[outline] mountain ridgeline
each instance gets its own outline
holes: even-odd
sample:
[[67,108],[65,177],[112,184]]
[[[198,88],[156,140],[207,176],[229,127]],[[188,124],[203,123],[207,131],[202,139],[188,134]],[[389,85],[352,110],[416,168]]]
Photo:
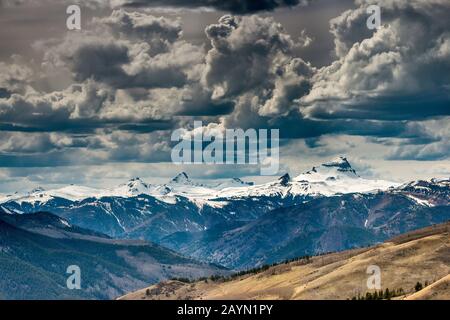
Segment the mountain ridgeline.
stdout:
[[346,158],[340,157],[292,178],[288,173],[273,182],[257,185],[236,179],[209,184],[193,182],[184,171],[166,184],[153,185],[136,178],[114,189],[102,190],[73,186],[48,191],[39,189],[29,193],[0,196],[0,205],[6,213],[26,214],[42,211],[51,212],[66,220],[71,224],[116,238],[125,239],[139,239],[154,242],[197,260],[218,264],[234,269],[242,270],[295,257],[370,245],[411,230],[450,220],[449,200],[450,179],[434,179],[427,181],[414,181],[403,185],[387,181],[366,179],[359,176]]

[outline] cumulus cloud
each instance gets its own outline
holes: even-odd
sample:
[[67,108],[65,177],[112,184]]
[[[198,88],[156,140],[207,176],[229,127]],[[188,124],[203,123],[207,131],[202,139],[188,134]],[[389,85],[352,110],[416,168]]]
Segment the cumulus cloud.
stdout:
[[11,94],[16,93],[23,93],[30,89],[29,85],[32,74],[31,69],[23,65],[17,64],[16,63],[8,64],[0,61],[0,98],[8,98]]
[[[424,119],[428,117],[450,114],[448,106],[450,99],[450,56],[448,51],[450,22],[444,13],[450,11],[450,2],[442,0],[423,1],[419,0],[407,1],[399,0],[391,1],[357,1],[359,8],[347,11],[331,21],[331,30],[335,37],[337,60],[332,64],[319,70],[314,79],[314,84],[310,93],[299,101],[302,114],[307,117],[318,118],[354,118],[387,120],[392,119]],[[365,25],[368,16],[365,10],[369,4],[377,4],[381,7],[383,27],[375,31],[368,30]]]
[[296,44],[282,26],[272,18],[265,18],[257,16],[239,17],[226,15],[222,17],[217,24],[211,25],[205,30],[213,48],[208,52],[206,60],[207,64],[203,78],[203,83],[213,91],[213,98],[217,99],[228,98],[234,98],[240,101],[237,105],[242,105],[243,101],[248,100],[245,96],[252,96],[251,101],[252,109],[260,116],[275,116],[288,113],[294,105],[293,101],[307,93],[310,87],[310,79],[315,71],[313,67],[299,58],[294,58],[291,54]]
[[157,17],[139,12],[128,12],[124,10],[114,10],[109,17],[95,19],[96,22],[105,25],[112,30],[114,34],[118,35],[122,39],[133,39],[143,40],[151,45],[156,52],[167,51],[170,44],[180,39],[182,32],[182,27],[180,19],[168,19],[164,17]]
[[0,130],[17,131],[91,131],[97,128],[112,127],[126,130],[149,131],[167,129],[171,127],[171,118],[175,115],[211,115],[229,113],[235,105],[229,100],[212,101],[210,92],[200,85],[200,80],[204,67],[205,51],[203,47],[190,44],[182,39],[179,19],[158,18],[147,14],[116,10],[108,17],[94,19],[91,28],[78,33],[69,33],[61,40],[53,39],[44,46],[42,42],[38,47],[44,50],[43,67],[66,69],[72,74],[74,83],[64,90],[49,92],[41,92],[31,87],[31,70],[24,65],[0,63]]
[[19,132],[10,132],[3,134],[0,138],[0,160],[3,167],[43,167],[77,165],[99,165],[117,162],[165,162],[170,161],[170,150],[169,139],[164,131],[139,134],[133,132],[101,129],[92,134],[69,134],[62,132],[29,133]]
[[181,28],[178,20],[173,21],[141,13],[129,12],[122,10],[116,10],[108,17],[94,20],[91,28],[78,34],[68,34],[64,40],[48,49],[45,54],[44,63],[50,65],[66,67],[72,72],[75,80],[80,82],[91,79],[106,83],[114,88],[123,88],[140,87],[144,88],[167,87],[180,87],[186,84],[196,74],[198,65],[203,62],[204,56],[203,49],[188,43],[181,39]]

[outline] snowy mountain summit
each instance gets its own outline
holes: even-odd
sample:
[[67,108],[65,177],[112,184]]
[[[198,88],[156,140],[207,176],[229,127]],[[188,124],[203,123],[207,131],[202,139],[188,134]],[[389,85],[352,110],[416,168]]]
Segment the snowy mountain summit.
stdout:
[[341,156],[330,161],[313,168],[311,170],[301,174],[293,179],[293,182],[295,186],[296,192],[328,196],[335,194],[341,194],[359,192],[367,192],[377,190],[385,190],[389,188],[398,186],[399,184],[391,181],[367,179],[360,177],[345,157]]
[[318,167],[314,167],[309,171],[305,173],[301,174],[294,179],[296,181],[306,181],[310,182],[317,181],[328,181],[348,179],[355,179],[360,178],[359,176],[350,164],[346,158],[341,156],[331,161],[324,163]]
[[[86,187],[70,185],[59,189],[47,190],[40,188],[27,193],[17,193],[13,195],[0,197],[0,204],[10,201],[32,203],[38,202],[43,203],[55,198],[61,198],[73,201],[78,201],[89,198],[118,197],[126,198],[131,197],[136,197],[142,194],[148,195],[164,202],[176,203],[178,196],[186,198],[197,204],[202,205],[211,201],[251,197],[273,197],[324,196],[357,192],[367,192],[377,190],[385,190],[399,185],[390,181],[365,179],[359,176],[345,157],[341,156],[333,160],[314,167],[310,170],[293,178],[287,173],[274,181],[258,185],[235,178],[210,184],[199,183],[190,179],[186,172],[181,172],[165,184],[156,185],[148,184],[138,177],[111,189],[95,189]],[[218,201],[212,204],[217,205]]]
[[[120,196],[127,197],[136,196],[140,194],[144,194],[149,193],[150,189],[151,189],[151,185],[146,183],[143,181],[138,177],[137,177],[128,181],[127,183],[120,185],[116,188],[111,191],[111,195],[114,196]],[[104,192],[103,195],[108,195],[108,192]]]
[[188,176],[185,172],[182,172],[177,175],[171,180],[172,183],[183,184],[188,185],[193,184],[189,177]]
[[331,168],[341,173],[346,173],[350,174],[357,175],[355,170],[352,167],[346,158],[342,156],[339,157],[329,162],[322,164],[322,167],[327,168]]

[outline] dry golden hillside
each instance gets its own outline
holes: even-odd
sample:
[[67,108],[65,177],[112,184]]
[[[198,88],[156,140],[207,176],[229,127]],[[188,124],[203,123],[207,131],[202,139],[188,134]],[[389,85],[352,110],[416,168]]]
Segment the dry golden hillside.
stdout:
[[[367,267],[371,265],[379,266],[381,270],[381,286],[384,291],[388,287],[390,291],[403,289],[404,294],[395,299],[449,299],[450,250],[449,241],[450,222],[443,224],[415,231],[395,238],[382,244],[367,248],[350,250],[274,266],[265,271],[256,274],[244,275],[231,280],[205,280],[192,283],[173,281],[164,282],[129,294],[119,299],[282,299],[347,299],[370,292],[367,288]],[[414,288],[417,282],[424,284],[425,288],[416,293]]]
[[450,275],[448,275],[443,278],[430,285],[423,289],[411,295],[406,298],[408,300],[450,300]]

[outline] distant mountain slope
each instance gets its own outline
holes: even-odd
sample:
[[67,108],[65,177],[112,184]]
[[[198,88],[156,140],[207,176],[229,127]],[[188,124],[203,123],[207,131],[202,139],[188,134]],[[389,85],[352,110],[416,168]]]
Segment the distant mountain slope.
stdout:
[[[0,211],[0,296],[4,299],[70,299],[74,298],[95,299],[108,299],[140,287],[144,284],[174,277],[196,277],[226,272],[222,269],[211,265],[201,264],[159,246],[141,241],[114,240],[100,234],[72,226],[66,221],[56,216],[46,213],[31,214],[23,216],[11,215]],[[66,286],[67,277],[66,270],[69,265],[78,265],[81,269],[81,290],[69,290]]]
[[[381,286],[383,290],[387,288],[391,291],[403,289],[404,294],[394,299],[415,298],[431,298],[450,299],[448,288],[448,276],[450,272],[450,222],[407,233],[381,244],[372,247],[352,250],[304,259],[271,267],[258,272],[239,276],[231,280],[201,281],[190,284],[173,281],[164,282],[126,295],[120,299],[239,299],[245,300],[256,299],[350,299],[358,295],[364,296],[368,292],[374,291],[367,289],[367,266],[378,265],[381,271]],[[415,295],[414,287],[417,282],[432,284]],[[428,294],[427,291],[434,292],[439,291],[439,295]]]
[[198,259],[218,263],[231,268],[244,269],[308,254],[312,255],[325,252],[336,251],[373,244],[415,229],[450,220],[449,180],[424,183],[419,183],[420,187],[413,188],[409,185],[395,189],[363,194],[359,193],[317,198],[304,203],[273,210],[250,222],[237,224],[223,224],[198,233],[175,233],[161,240],[161,244]]

